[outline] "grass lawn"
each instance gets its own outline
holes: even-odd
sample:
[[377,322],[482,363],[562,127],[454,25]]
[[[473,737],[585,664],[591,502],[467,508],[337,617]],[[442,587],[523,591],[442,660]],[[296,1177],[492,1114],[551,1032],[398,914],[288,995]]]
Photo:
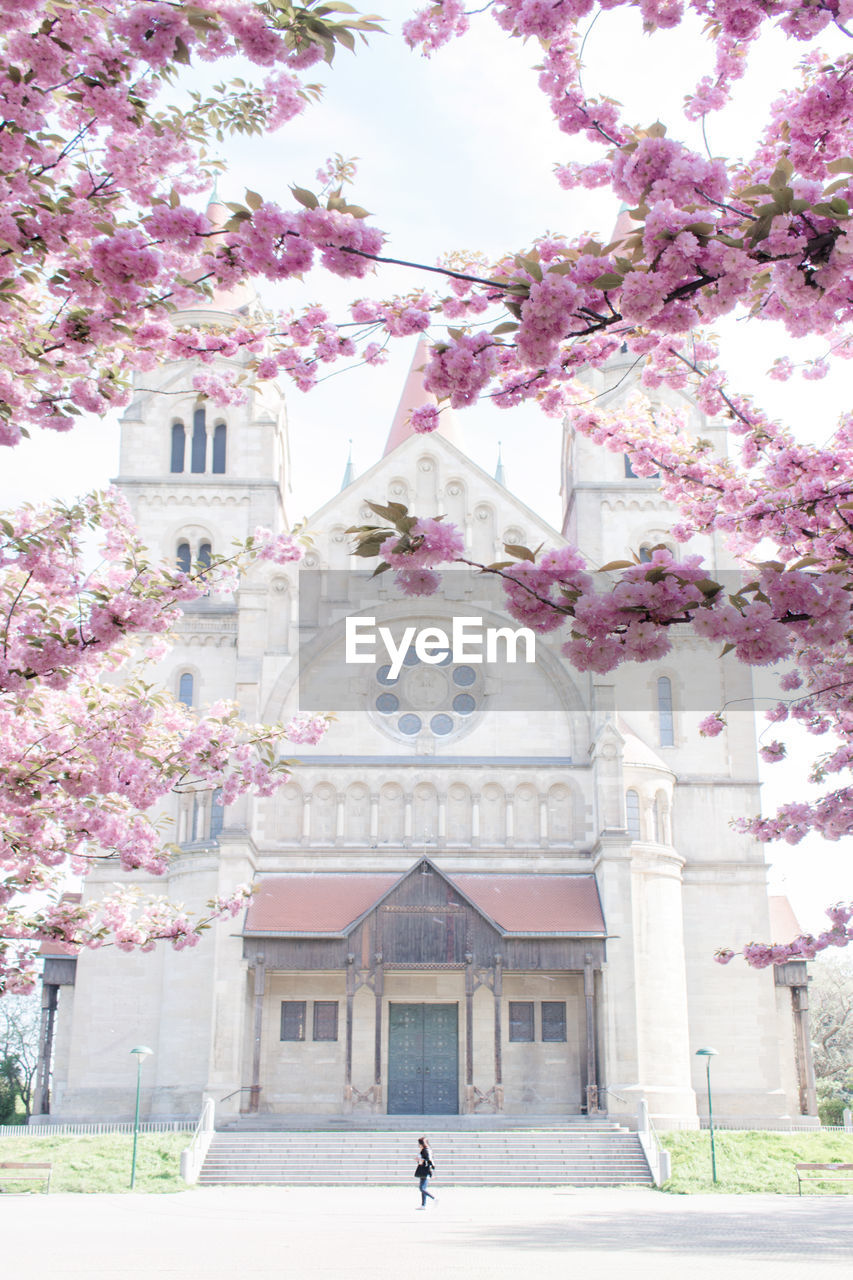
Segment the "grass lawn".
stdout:
[[[0,1162],[52,1162],[51,1192],[129,1192],[133,1136],[129,1133],[118,1134],[31,1138],[0,1138]],[[179,1176],[179,1153],[190,1143],[190,1133],[140,1133],[138,1143],[135,1191],[160,1193],[184,1190],[186,1185]]]
[[[767,1192],[781,1194],[797,1194],[796,1163],[853,1163],[853,1134],[831,1133],[777,1133],[745,1131],[715,1131],[716,1162],[718,1182],[712,1183],[709,1131],[680,1132],[660,1134],[661,1144],[672,1154],[672,1177],[661,1189],[674,1194]],[[803,1189],[803,1195],[830,1194],[849,1194],[853,1199],[853,1176],[849,1182],[811,1183]]]

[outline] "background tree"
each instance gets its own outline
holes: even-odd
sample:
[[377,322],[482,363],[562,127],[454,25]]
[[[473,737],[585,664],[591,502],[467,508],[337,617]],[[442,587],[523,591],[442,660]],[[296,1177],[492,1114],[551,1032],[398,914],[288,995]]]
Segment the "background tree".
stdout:
[[35,995],[25,997],[13,995],[0,1002],[0,1076],[6,1081],[7,1091],[12,1100],[12,1108],[3,1119],[2,1089],[0,1092],[0,1123],[8,1123],[15,1112],[17,1100],[20,1100],[24,1121],[30,1115],[33,1091],[38,1063],[39,1035],[41,1012],[39,998]]
[[[579,668],[598,671],[662,656],[672,624],[686,622],[740,660],[763,665],[785,657],[795,668],[770,719],[795,718],[834,744],[813,765],[824,795],[747,824],[757,838],[796,841],[812,829],[833,840],[853,832],[853,674],[849,659],[853,545],[853,418],[845,415],[826,447],[805,446],[727,383],[706,328],[736,311],[826,340],[827,354],[804,371],[814,379],[851,351],[853,151],[853,59],[820,57],[812,42],[831,26],[847,37],[848,2],[755,4],[752,0],[643,1],[646,31],[678,25],[688,8],[705,20],[715,65],[686,102],[688,123],[723,108],[753,46],[772,21],[805,50],[799,85],[781,85],[754,153],[728,161],[683,143],[660,122],[631,124],[611,98],[588,96],[582,81],[583,32],[597,8],[591,0],[497,0],[486,7],[510,39],[539,42],[539,82],[562,131],[600,147],[597,158],[559,166],[565,187],[608,185],[631,211],[619,237],[541,235],[493,260],[451,252],[436,266],[409,264],[443,283],[380,301],[357,296],[337,322],[323,305],[223,324],[186,324],[178,310],[255,275],[276,282],[301,279],[310,267],[356,281],[392,259],[364,209],[344,199],[345,166],[285,198],[248,191],[225,225],[211,223],[191,202],[209,178],[209,146],[229,134],[279,127],[317,93],[298,74],[379,25],[340,4],[199,0],[194,4],[31,0],[0,15],[0,257],[0,441],[14,445],[32,425],[66,430],[80,414],[127,403],[132,375],[163,359],[194,359],[196,390],[221,403],[243,396],[245,378],[288,377],[303,390],[341,356],[377,361],[387,340],[438,327],[424,379],[440,403],[412,419],[416,430],[433,431],[444,406],[463,407],[486,395],[503,408],[528,399],[608,447],[630,454],[636,475],[660,474],[663,493],[685,512],[672,534],[679,540],[718,531],[744,559],[758,560],[769,541],[776,559],[756,564],[735,592],[710,579],[698,558],[658,552],[650,565],[614,564],[605,596],[591,588],[587,566],[574,550],[516,551],[517,564],[502,568],[511,612],[542,631],[567,627],[565,650]],[[52,589],[42,537],[52,517],[19,515],[8,526],[6,612],[19,652],[7,666],[6,730],[16,794],[6,792],[13,822],[3,855],[5,900],[44,884],[66,855],[60,838],[70,823],[73,855],[82,863],[89,838],[131,867],[163,865],[145,819],[135,820],[120,799],[142,814],[162,788],[236,776],[241,785],[269,784],[275,756],[269,733],[238,730],[228,716],[194,734],[164,712],[139,753],[124,738],[111,756],[103,792],[96,718],[125,726],[145,715],[150,692],[139,685],[109,696],[98,677],[99,631],[144,634],[189,588],[134,553],[86,599],[79,639],[69,619],[77,581]],[[10,908],[3,924],[7,987],[26,982],[33,942],[41,935],[97,945],[109,934],[128,947],[197,936],[181,922],[171,936],[157,906],[132,923],[118,904],[114,919],[53,908],[49,920]],[[706,413],[727,418],[738,445],[725,460],[688,435],[680,418],[639,398],[614,415],[599,410],[575,375],[586,366],[603,367],[621,346],[631,353],[645,389],[690,389]],[[423,592],[435,565],[460,557],[451,532],[396,511],[364,544],[405,574],[406,589]],[[236,80],[182,104],[174,90],[182,66],[218,62],[238,52],[262,73],[258,85]],[[405,25],[407,42],[429,55],[467,30],[471,17],[457,0],[440,0]],[[766,964],[849,942],[853,909],[840,906],[827,932],[788,946],[748,945],[749,963]],[[56,516],[71,542],[93,517],[84,505]],[[765,760],[782,758],[784,744],[763,747]],[[775,373],[790,377],[793,362],[782,355]],[[74,731],[91,709],[92,734]],[[47,801],[61,797],[58,829]],[[720,732],[724,708],[704,729]]]
[[812,968],[810,988],[810,1021],[821,1122],[825,1124],[841,1125],[845,1107],[853,1109],[853,962],[845,956],[826,957]]

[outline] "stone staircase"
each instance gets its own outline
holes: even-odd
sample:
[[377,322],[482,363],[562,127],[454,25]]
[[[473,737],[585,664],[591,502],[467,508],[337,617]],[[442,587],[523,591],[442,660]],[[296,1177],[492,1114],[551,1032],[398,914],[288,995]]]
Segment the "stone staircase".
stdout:
[[202,1184],[309,1186],[314,1185],[405,1185],[414,1182],[418,1135],[427,1131],[434,1153],[437,1186],[566,1185],[582,1187],[652,1185],[652,1176],[638,1136],[613,1123],[592,1121],[545,1128],[440,1128],[425,1117],[420,1127],[394,1130],[358,1128],[336,1129],[247,1130],[215,1133],[198,1180]]

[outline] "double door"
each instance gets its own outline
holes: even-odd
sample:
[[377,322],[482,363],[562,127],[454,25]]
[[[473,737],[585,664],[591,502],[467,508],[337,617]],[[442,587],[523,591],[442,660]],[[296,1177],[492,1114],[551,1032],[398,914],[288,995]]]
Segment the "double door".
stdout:
[[388,1114],[437,1115],[458,1113],[458,1008],[456,1004],[393,1004],[389,1006]]

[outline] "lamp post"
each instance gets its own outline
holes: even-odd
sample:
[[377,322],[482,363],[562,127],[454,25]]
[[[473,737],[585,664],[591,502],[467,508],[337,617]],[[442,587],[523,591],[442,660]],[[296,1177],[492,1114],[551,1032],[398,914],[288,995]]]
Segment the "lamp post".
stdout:
[[134,1189],[135,1181],[140,1107],[141,1079],[141,1068],[143,1060],[148,1056],[153,1056],[153,1051],[145,1046],[138,1046],[129,1051],[137,1058],[137,1079],[135,1113],[133,1137],[133,1149],[130,1188]]
[[707,1046],[696,1051],[696,1056],[704,1056],[706,1063],[706,1073],[708,1100],[712,1171],[713,1183],[718,1182],[716,1168],[712,1100],[710,1077],[710,1060],[712,1056],[718,1056],[718,1051]]

